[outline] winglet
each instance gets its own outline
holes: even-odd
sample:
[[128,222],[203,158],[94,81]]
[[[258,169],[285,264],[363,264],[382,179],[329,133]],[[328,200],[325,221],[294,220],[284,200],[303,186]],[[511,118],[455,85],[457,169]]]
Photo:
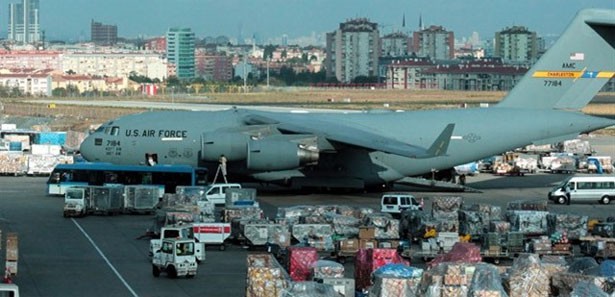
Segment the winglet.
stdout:
[[447,152],[450,141],[455,125],[456,124],[450,123],[445,128],[430,147],[427,151],[425,158],[438,157],[446,154]]

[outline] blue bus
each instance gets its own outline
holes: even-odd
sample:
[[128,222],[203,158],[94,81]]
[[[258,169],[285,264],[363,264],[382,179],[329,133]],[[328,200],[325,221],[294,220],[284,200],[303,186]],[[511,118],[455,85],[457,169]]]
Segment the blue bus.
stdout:
[[66,188],[77,186],[98,185],[158,185],[167,193],[173,193],[177,185],[186,186],[203,186],[207,184],[208,172],[206,168],[197,168],[187,165],[156,165],[152,166],[136,165],[116,165],[109,163],[87,163],[63,164],[57,164],[47,181],[48,195],[64,195]]

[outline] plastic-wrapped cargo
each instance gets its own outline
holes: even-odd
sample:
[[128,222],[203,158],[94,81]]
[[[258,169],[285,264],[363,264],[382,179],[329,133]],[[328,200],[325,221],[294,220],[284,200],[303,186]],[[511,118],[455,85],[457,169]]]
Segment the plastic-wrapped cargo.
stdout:
[[73,156],[57,155],[48,155],[28,155],[27,162],[27,175],[47,175],[51,173],[57,164],[73,164]]
[[23,175],[27,173],[28,167],[28,156],[23,154],[22,152],[0,151],[0,174],[5,175]]
[[522,233],[526,235],[543,235],[547,233],[547,215],[550,214],[546,211],[515,210],[511,211],[508,211],[507,214],[508,219],[511,224],[511,229]]
[[508,296],[502,285],[502,280],[498,268],[494,265],[483,263],[477,263],[475,268],[467,296],[474,297],[503,297]]
[[225,207],[232,207],[240,205],[244,205],[255,206],[254,204],[256,200],[256,189],[252,188],[228,188],[225,193]]
[[480,247],[472,243],[464,242],[458,242],[453,245],[451,250],[445,254],[437,255],[433,260],[428,263],[428,267],[432,268],[436,266],[441,263],[447,262],[464,263],[477,263],[482,261],[482,255],[481,257]]
[[290,288],[281,296],[286,297],[339,297],[340,295],[335,291],[333,286],[329,284],[320,283],[308,281],[303,281],[299,282],[292,282]]
[[506,221],[491,221],[489,224],[489,232],[506,233],[510,231],[511,231],[511,226],[510,222]]
[[441,196],[439,197],[434,197],[432,200],[432,215],[434,215],[434,212],[455,212],[461,208],[463,204],[463,198],[459,196]]
[[250,245],[256,246],[260,246],[268,244],[275,244],[281,247],[286,247],[290,245],[290,234],[286,225],[274,224],[269,222],[265,223],[258,223],[248,222],[245,224],[241,224],[240,226],[243,237],[247,240]]
[[400,224],[398,219],[394,219],[388,214],[382,214],[369,214],[365,217],[364,222],[364,226],[371,226],[375,227],[375,238],[380,239],[399,239],[400,231],[399,226]]
[[575,258],[573,262],[571,263],[569,267],[568,272],[572,273],[576,273],[585,274],[589,272],[596,272],[596,274],[599,270],[599,265],[594,258],[590,257],[578,257],[580,258]]
[[460,228],[460,224],[458,220],[456,219],[435,219],[435,217],[433,222],[437,232],[453,232],[458,233]]
[[609,295],[600,288],[594,284],[590,282],[584,281],[580,281],[575,285],[573,290],[570,295],[570,297],[589,297],[587,296],[596,297],[609,297]]
[[332,285],[335,291],[341,295],[335,297],[351,297],[355,296],[355,280],[352,278],[323,278],[321,279],[316,279],[317,282]]
[[437,266],[425,271],[422,278],[417,291],[417,296],[431,297],[468,296],[468,292],[476,267],[476,263],[439,263]]
[[373,285],[369,291],[369,297],[392,297],[399,296],[412,297],[417,296],[416,292],[423,273],[422,269],[400,264],[388,264],[379,268],[373,272]]
[[233,219],[240,218],[245,219],[249,218],[254,219],[259,219],[265,217],[262,209],[258,207],[237,207],[233,208],[224,208],[222,218],[224,222],[232,222]]
[[309,280],[312,273],[311,267],[315,262],[319,260],[318,251],[313,247],[304,247],[292,246],[288,247],[286,257],[287,255],[286,262],[290,277],[294,281],[304,281]]
[[314,262],[310,265],[311,273],[311,279],[321,278],[343,278],[345,270],[343,265],[334,261],[326,260],[318,260]]
[[569,214],[562,214],[548,213],[547,218],[548,234],[552,234],[556,232],[566,232],[568,239],[579,239],[587,235],[588,220],[588,216],[584,216]]
[[547,275],[551,278],[553,275],[564,272],[568,271],[568,263],[565,258],[566,257],[561,256],[549,255],[543,255],[541,259],[541,264],[543,268],[547,271]]
[[544,200],[519,200],[517,201],[513,201],[508,203],[507,208],[507,210],[515,210],[536,211],[547,211],[547,209],[548,201]]
[[501,207],[492,205],[491,204],[477,203],[478,204],[473,204],[465,208],[470,211],[478,212],[481,216],[486,225],[490,223],[488,222],[502,220],[502,211]]
[[327,224],[293,224],[291,232],[292,236],[300,242],[305,243],[322,251],[329,251],[334,250],[334,245],[332,237],[333,233],[333,229],[331,225]]
[[459,220],[459,234],[468,234],[473,236],[481,235],[485,226],[479,212],[464,210],[458,210]]
[[263,253],[257,254],[248,254],[247,259],[247,274],[246,297],[281,297],[290,285],[290,278],[288,274],[271,254]]
[[425,231],[425,222],[427,218],[427,214],[423,211],[419,210],[412,210],[408,209],[403,211],[402,210],[400,221],[400,232],[401,238],[404,238],[412,240],[415,238],[420,238],[424,235]]
[[592,230],[592,235],[600,236],[604,237],[611,238],[615,237],[615,223],[613,222],[607,222],[605,223],[599,223],[595,224]]
[[277,218],[284,218],[290,224],[299,223],[302,217],[311,216],[314,211],[314,206],[296,205],[298,206],[283,207],[279,207],[277,213]]
[[550,296],[550,278],[546,270],[541,265],[540,257],[536,254],[523,254],[514,259],[510,274],[507,279],[503,280],[506,288],[507,286],[509,297],[537,297]]
[[615,282],[615,260],[604,260],[600,265],[600,272],[601,276],[605,277],[611,281],[611,282]]
[[361,224],[361,220],[353,216],[342,215],[335,213],[329,213],[325,215],[326,221],[332,225],[334,230],[335,234],[344,236],[353,237],[357,237],[359,233],[359,227]]
[[567,140],[562,142],[558,144],[558,148],[561,152],[568,153],[576,155],[592,155],[592,149],[590,143],[586,140],[576,139]]
[[396,249],[383,249],[377,248],[373,249],[369,249],[359,249],[355,257],[355,284],[357,290],[362,290],[371,286],[371,277],[373,272],[377,269],[387,264],[402,263],[406,262],[401,258]]
[[607,279],[604,277],[593,275],[589,275],[578,273],[572,273],[569,272],[556,274],[552,277],[552,285],[555,296],[569,296],[578,283],[583,282],[587,282],[592,284],[604,291],[610,290],[610,285]]

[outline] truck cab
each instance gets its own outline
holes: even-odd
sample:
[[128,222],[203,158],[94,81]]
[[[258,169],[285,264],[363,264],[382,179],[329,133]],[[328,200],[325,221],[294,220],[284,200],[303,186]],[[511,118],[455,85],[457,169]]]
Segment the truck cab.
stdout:
[[[162,244],[165,239],[186,239],[195,240],[194,233],[192,225],[180,225],[176,226],[168,226],[162,227],[160,233],[160,238],[150,239],[150,246],[149,255],[152,256],[162,247]],[[205,260],[205,242],[195,242],[195,248],[194,246],[196,260],[199,262]]]
[[154,277],[159,277],[161,272],[166,272],[170,278],[175,278],[179,276],[185,276],[189,278],[196,276],[198,266],[196,262],[196,252],[195,248],[196,244],[193,239],[164,239],[161,244],[161,248],[155,252],[152,261],[152,272]]
[[86,204],[88,200],[89,192],[86,187],[72,187],[65,190],[65,200],[64,209],[63,213],[64,217],[79,216],[85,216],[87,212],[87,206]]
[[11,284],[1,283],[0,284],[0,297],[18,297],[20,296],[19,291],[19,287],[15,284],[9,283]]

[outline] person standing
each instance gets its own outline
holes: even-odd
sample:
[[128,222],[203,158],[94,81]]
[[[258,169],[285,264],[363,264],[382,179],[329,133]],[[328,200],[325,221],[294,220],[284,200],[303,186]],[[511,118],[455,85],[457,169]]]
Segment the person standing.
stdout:
[[219,165],[224,181],[227,182],[227,166],[226,168],[227,159],[223,153],[219,158]]

